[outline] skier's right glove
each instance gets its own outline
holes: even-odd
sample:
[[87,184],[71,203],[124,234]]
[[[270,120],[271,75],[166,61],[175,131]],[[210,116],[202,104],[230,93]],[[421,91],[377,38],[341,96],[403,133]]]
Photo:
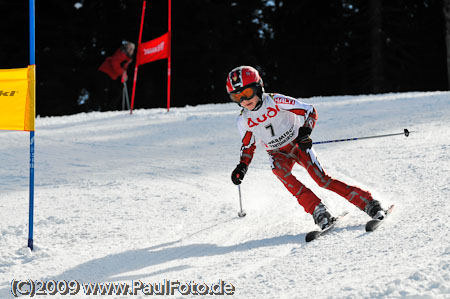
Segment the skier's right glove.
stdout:
[[312,130],[310,127],[300,127],[299,130],[299,132],[296,140],[299,147],[302,151],[306,151],[306,150],[311,148],[312,146],[312,140],[309,135],[311,134]]
[[242,163],[238,164],[232,173],[231,178],[232,182],[236,185],[240,185],[247,171],[248,167],[246,164],[241,162]]

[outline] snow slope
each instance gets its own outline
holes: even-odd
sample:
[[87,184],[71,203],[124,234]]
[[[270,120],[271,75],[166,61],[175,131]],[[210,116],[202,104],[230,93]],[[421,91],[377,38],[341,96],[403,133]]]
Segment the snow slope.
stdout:
[[[0,130],[0,298],[12,298],[11,280],[76,280],[80,282],[129,282],[161,283],[168,280],[195,284],[225,282],[235,287],[234,298],[450,298],[450,92],[431,92],[358,96],[320,97],[303,100],[315,105],[319,114],[319,121],[312,136],[315,141],[401,132],[406,128],[414,132],[407,138],[402,136],[318,145],[316,151],[323,166],[332,176],[368,189],[386,205],[396,204],[395,212],[386,224],[374,233],[364,233],[364,225],[369,217],[335,194],[317,187],[300,166],[293,167],[295,175],[319,195],[336,215],[346,210],[350,213],[334,232],[312,243],[304,243],[305,234],[314,228],[314,223],[271,172],[266,152],[259,147],[242,186],[242,198],[247,217],[238,219],[239,201],[237,188],[231,183],[230,174],[238,162],[240,139],[235,123],[240,108],[233,104],[216,104],[171,109],[169,113],[162,109],[138,110],[131,116],[126,112],[92,113],[37,119],[36,128],[34,252],[26,247],[28,232],[28,133]],[[143,298],[145,294],[139,293],[130,298]],[[75,297],[85,297],[82,288]],[[50,298],[68,298],[61,295]]]

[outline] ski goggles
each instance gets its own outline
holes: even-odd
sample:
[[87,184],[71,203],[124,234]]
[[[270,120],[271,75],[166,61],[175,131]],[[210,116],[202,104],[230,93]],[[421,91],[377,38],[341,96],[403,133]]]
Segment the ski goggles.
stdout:
[[253,87],[248,87],[243,89],[243,90],[238,91],[234,91],[229,94],[231,100],[239,104],[246,100],[250,100],[251,99],[255,96],[256,92],[256,91],[255,87],[251,86]]

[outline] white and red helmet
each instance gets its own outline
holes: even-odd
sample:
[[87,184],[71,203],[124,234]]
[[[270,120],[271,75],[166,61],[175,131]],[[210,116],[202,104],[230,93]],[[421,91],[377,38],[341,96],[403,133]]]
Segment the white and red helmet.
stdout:
[[226,86],[228,94],[235,93],[239,92],[248,87],[253,86],[261,90],[261,94],[263,91],[263,81],[256,69],[250,66],[239,66],[230,71],[227,78]]

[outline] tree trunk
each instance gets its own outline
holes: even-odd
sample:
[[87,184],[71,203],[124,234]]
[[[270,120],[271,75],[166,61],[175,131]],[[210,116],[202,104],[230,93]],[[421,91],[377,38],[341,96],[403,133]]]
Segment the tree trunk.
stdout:
[[382,1],[378,0],[369,0],[369,8],[371,31],[370,30],[371,50],[371,88],[373,93],[378,93],[383,91],[383,45],[382,22]]
[[447,67],[448,87],[449,89],[450,85],[450,0],[443,0],[443,10],[445,22],[445,29],[446,49]]

